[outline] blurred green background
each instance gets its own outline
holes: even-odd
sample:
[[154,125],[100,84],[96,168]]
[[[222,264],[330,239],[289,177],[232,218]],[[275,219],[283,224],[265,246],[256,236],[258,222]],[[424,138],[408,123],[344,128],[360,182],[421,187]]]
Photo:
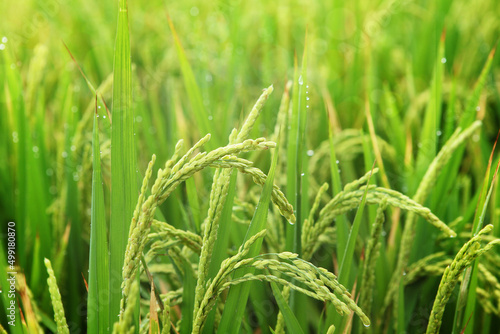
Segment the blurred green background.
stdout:
[[[233,127],[240,124],[263,88],[274,83],[275,93],[266,106],[251,137],[268,136],[273,133],[281,95],[287,80],[292,78],[296,54],[300,62],[305,43],[308,51],[307,63],[309,108],[306,149],[317,151],[328,138],[327,106],[335,106],[334,130],[361,129],[368,133],[365,115],[366,102],[370,106],[377,135],[389,143],[386,166],[391,188],[412,196],[417,185],[412,178],[414,163],[436,66],[444,66],[441,126],[437,135],[446,138],[456,128],[490,52],[495,47],[500,32],[500,2],[495,0],[381,1],[151,1],[128,2],[133,74],[132,79],[139,169],[142,173],[152,154],[163,162],[170,156],[178,139],[185,138],[188,147],[204,135],[193,116],[193,106],[186,92],[172,33],[167,21],[167,12],[173,22],[200,89],[215,144],[224,144]],[[56,275],[61,275],[63,300],[77,306],[84,298],[84,287],[80,281],[88,262],[88,238],[90,215],[91,139],[94,96],[65,47],[64,42],[89,80],[99,91],[107,105],[111,106],[111,79],[118,1],[8,0],[0,1],[0,137],[0,221],[16,220],[22,231],[18,262],[25,270],[27,283],[45,318],[51,311],[44,281],[46,276],[39,258],[54,258]],[[482,135],[475,137],[461,166],[450,207],[439,207],[439,199],[433,199],[434,208],[445,221],[451,221],[459,214],[471,217],[500,121],[500,57],[495,55],[477,106],[477,118],[484,122]],[[359,151],[345,152],[340,164],[344,183],[362,175],[367,170]],[[104,181],[109,186],[109,122],[102,118]],[[323,183],[330,173],[320,159],[312,182]],[[184,219],[184,211],[171,201],[165,205],[174,221]],[[200,199],[208,197],[210,174],[205,174],[199,189]],[[68,307],[69,317],[79,328],[84,321],[74,307]],[[396,110],[402,129],[394,129],[389,110]],[[437,59],[440,38],[445,35],[445,58]],[[394,142],[392,134],[400,130],[406,141]],[[69,226],[79,226],[80,235],[70,237]],[[492,209],[491,219],[496,221],[498,212]],[[103,105],[99,116],[108,118]],[[496,209],[500,200],[499,196],[494,198]],[[257,163],[268,167],[268,160]]]

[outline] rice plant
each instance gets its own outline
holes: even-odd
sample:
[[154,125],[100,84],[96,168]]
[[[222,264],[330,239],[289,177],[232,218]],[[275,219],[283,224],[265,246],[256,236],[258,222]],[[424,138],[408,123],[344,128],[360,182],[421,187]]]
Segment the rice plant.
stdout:
[[488,0],[472,3],[461,0],[419,1],[291,1],[139,2],[28,1],[2,4],[0,31],[0,134],[1,230],[0,251],[0,333],[424,333],[497,333],[500,326],[500,243],[498,170],[500,163],[496,150],[500,110],[499,59],[495,52],[498,38],[500,3]]

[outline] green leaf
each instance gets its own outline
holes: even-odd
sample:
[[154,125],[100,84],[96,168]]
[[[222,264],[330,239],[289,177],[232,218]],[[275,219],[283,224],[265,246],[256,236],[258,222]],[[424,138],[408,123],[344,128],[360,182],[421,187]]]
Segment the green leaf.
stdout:
[[[455,314],[456,318],[455,326],[460,326],[460,328],[466,328],[464,333],[469,334],[473,334],[474,324],[474,316],[469,319],[469,315],[474,315],[477,299],[476,293],[478,282],[478,260],[476,259],[471,267],[467,268],[463,277],[460,288],[460,293]],[[472,234],[473,236],[477,235],[483,226],[485,216],[487,207],[494,188],[500,164],[499,162],[493,175],[493,178],[490,185],[490,173],[495,149],[500,135],[500,131],[499,131],[492,150],[478,201],[474,218],[472,229]],[[465,311],[461,308],[466,300]],[[459,327],[454,327],[454,331],[458,331]]]
[[[238,333],[249,294],[250,284],[248,283],[239,284],[230,288],[219,327],[218,332],[223,333]],[[243,244],[254,235],[264,229],[266,224],[274,178],[279,153],[278,144],[273,155],[272,164],[263,188],[259,202],[243,242]],[[248,253],[248,257],[253,257],[259,254],[263,239],[259,239],[256,243],[252,245]],[[243,269],[236,273],[232,278],[235,279],[243,276],[254,271],[250,269]]]
[[103,291],[107,291],[109,287],[109,277],[108,248],[103,185],[101,170],[100,149],[97,112],[97,108],[94,117],[94,122],[92,146],[92,153],[93,159],[91,213],[91,225],[90,240],[89,263],[88,295],[87,308],[88,324],[87,325],[88,331],[94,333],[103,333],[109,330],[108,300],[103,298]]
[[[209,121],[209,114],[206,109],[203,101],[200,89],[197,83],[191,66],[188,60],[172,21],[167,14],[167,20],[173,35],[184,81],[184,83],[196,122],[196,124],[201,136],[209,133],[213,133],[213,128]],[[219,139],[214,136],[211,141],[206,144],[208,149],[211,150],[217,147],[219,143]]]
[[[332,186],[332,197],[342,191],[342,184],[340,176],[340,171],[333,139],[334,135],[334,126],[333,122],[335,115],[334,107],[332,103],[327,104],[327,110],[329,122],[328,132],[329,134],[330,162],[330,170]],[[343,257],[347,243],[349,226],[346,215],[342,215],[337,218],[336,224],[337,244],[336,242],[337,258],[340,259]]]
[[276,283],[271,282],[271,286],[277,303],[284,318],[286,326],[288,329],[288,333],[293,334],[302,334],[304,333],[298,321],[293,312],[283,297]]
[[[359,230],[361,223],[366,202],[366,198],[369,184],[373,173],[374,163],[361,201],[358,208],[350,231],[345,252],[340,266],[338,278],[339,283],[349,288],[349,281],[351,273],[351,270],[354,266],[354,252]],[[333,305],[329,305],[327,319],[327,325],[334,323],[338,329],[343,329],[342,326],[337,326],[340,316],[339,314],[335,312]]]
[[419,182],[423,177],[428,167],[436,155],[437,153],[437,134],[440,128],[440,123],[442,110],[441,106],[442,96],[443,77],[445,65],[441,60],[445,55],[444,45],[445,43],[445,36],[443,31],[440,41],[435,66],[433,80],[430,89],[430,99],[427,106],[419,140],[419,148],[416,163],[416,169],[417,177],[413,178],[414,182],[412,191],[416,191]]
[[129,228],[138,196],[138,184],[134,137],[134,115],[132,109],[131,69],[131,60],[127,5],[126,0],[120,0],[116,41],[114,56],[113,92],[111,139],[111,203],[110,240],[109,244],[110,250],[110,272],[109,282],[110,300],[109,309],[110,325],[114,323],[118,318],[121,297],[122,270],[126,245],[128,240]]

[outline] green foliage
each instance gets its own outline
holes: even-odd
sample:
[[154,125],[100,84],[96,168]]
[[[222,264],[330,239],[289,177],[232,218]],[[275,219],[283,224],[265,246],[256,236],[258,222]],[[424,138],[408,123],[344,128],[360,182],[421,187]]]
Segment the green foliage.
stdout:
[[[499,61],[495,44],[498,38],[500,3],[496,1],[373,1],[209,2],[193,1],[168,3],[168,15],[164,2],[27,1],[21,6],[14,2],[3,3],[0,30],[0,212],[0,266],[11,266],[7,222],[16,222],[16,327],[9,326],[5,312],[0,312],[0,332],[32,332],[145,333],[351,333],[440,332],[490,333],[500,326],[499,192],[494,138],[500,126]],[[8,305],[9,270],[0,270],[1,309]]]
[[133,209],[137,200],[137,170],[136,153],[134,137],[134,112],[132,108],[132,79],[130,42],[128,16],[128,9],[126,0],[120,0],[119,5],[118,20],[113,69],[113,95],[111,135],[111,215],[109,231],[109,269],[109,320],[110,324],[115,322],[120,310],[119,306],[122,293],[119,279],[124,257]]

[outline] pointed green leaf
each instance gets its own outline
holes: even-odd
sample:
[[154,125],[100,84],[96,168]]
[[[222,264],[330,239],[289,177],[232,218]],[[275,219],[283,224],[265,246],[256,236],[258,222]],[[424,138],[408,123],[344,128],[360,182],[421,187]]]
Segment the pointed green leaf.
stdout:
[[126,0],[120,0],[116,41],[114,56],[113,96],[111,138],[111,202],[110,241],[109,245],[110,251],[110,275],[109,279],[110,293],[109,315],[111,324],[118,320],[121,296],[122,268],[124,259],[125,249],[128,239],[130,225],[138,195],[138,181],[136,163],[134,136],[134,117],[132,109],[131,70],[131,60],[127,5]]

